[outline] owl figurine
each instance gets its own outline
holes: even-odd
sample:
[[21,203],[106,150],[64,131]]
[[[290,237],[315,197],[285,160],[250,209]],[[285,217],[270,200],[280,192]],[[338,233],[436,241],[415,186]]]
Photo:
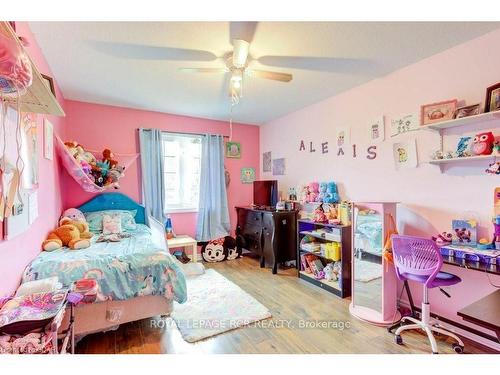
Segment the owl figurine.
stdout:
[[478,134],[474,137],[472,147],[471,146],[472,152],[476,155],[491,155],[495,138],[492,132],[486,132]]

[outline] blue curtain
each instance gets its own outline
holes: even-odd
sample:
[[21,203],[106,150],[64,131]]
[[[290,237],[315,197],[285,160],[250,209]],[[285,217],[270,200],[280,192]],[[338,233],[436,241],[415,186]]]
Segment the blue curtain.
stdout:
[[164,213],[165,193],[164,184],[163,151],[162,132],[157,129],[139,129],[140,152],[141,158],[142,187],[143,201],[147,212],[153,217],[162,223],[165,219]]
[[223,136],[206,134],[202,140],[202,151],[200,181],[200,188],[199,207],[196,232],[196,239],[199,241],[207,241],[219,238],[228,235],[230,231],[230,224],[225,180],[224,161],[224,145]]

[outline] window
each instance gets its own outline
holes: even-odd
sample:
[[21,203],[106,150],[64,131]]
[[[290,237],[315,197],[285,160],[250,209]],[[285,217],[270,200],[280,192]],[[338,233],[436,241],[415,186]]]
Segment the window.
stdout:
[[181,134],[163,133],[164,174],[166,212],[191,211],[198,211],[200,179],[201,149],[201,137],[187,134]]

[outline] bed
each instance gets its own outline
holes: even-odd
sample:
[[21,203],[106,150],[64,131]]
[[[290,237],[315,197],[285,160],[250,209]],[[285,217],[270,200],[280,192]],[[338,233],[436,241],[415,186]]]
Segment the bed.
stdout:
[[75,334],[80,335],[107,330],[124,323],[159,315],[170,315],[174,301],[181,303],[185,302],[187,295],[184,274],[179,264],[169,252],[164,238],[162,225],[147,217],[143,206],[139,205],[128,197],[120,193],[113,192],[100,194],[78,208],[85,213],[108,210],[119,210],[134,211],[137,225],[128,238],[124,238],[119,242],[97,242],[98,235],[94,235],[89,248],[78,250],[60,249],[50,252],[43,252],[28,265],[23,276],[23,282],[57,276],[62,284],[66,286],[81,278],[93,278],[97,280],[99,287],[97,302],[77,306],[75,310]]

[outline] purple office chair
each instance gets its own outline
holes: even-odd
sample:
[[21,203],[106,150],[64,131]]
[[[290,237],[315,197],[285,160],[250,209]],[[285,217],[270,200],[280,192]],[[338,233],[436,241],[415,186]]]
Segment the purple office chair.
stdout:
[[433,331],[454,338],[459,344],[453,344],[453,348],[458,354],[463,352],[464,344],[458,336],[431,323],[430,312],[430,306],[428,296],[428,289],[433,288],[453,285],[461,282],[461,279],[455,275],[440,271],[443,263],[439,248],[432,240],[423,238],[399,235],[393,235],[391,238],[394,263],[397,276],[401,281],[411,280],[423,284],[423,297],[421,315],[421,320],[408,316],[402,317],[401,322],[408,320],[414,323],[399,327],[395,333],[396,343],[402,346],[403,342],[400,335],[403,331],[413,329],[422,329],[427,333],[432,349],[433,354],[437,354],[438,350]]

